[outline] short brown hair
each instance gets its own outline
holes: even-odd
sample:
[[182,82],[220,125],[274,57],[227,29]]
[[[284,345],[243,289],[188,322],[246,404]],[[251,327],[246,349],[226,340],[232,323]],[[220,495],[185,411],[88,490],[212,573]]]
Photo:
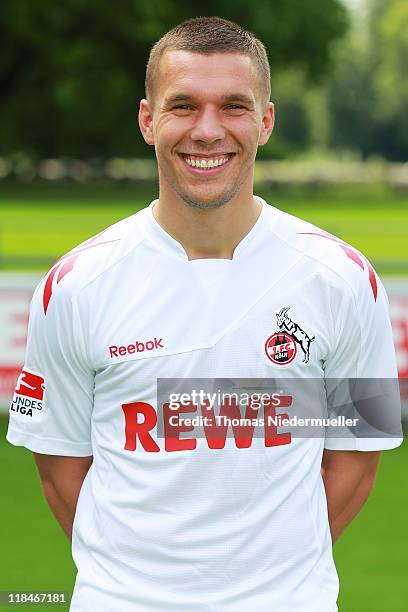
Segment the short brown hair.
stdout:
[[146,71],[145,87],[147,99],[152,99],[154,87],[154,78],[157,73],[160,60],[165,52],[171,50],[181,50],[204,54],[209,54],[219,52],[238,52],[250,56],[254,61],[259,73],[261,88],[265,97],[265,102],[269,101],[270,95],[270,69],[266,50],[262,42],[252,33],[233,22],[219,17],[199,17],[186,20],[169,31],[154,45],[150,53]]

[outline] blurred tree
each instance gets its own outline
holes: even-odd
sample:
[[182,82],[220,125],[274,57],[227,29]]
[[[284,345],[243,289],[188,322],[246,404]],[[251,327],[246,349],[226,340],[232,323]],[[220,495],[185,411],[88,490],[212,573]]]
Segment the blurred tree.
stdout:
[[351,35],[344,39],[338,44],[333,60],[335,68],[328,81],[327,87],[328,95],[327,101],[331,123],[330,147],[343,148],[359,152],[363,157],[379,155],[387,159],[399,161],[406,161],[408,157],[408,115],[406,110],[408,105],[408,6],[407,0],[371,0],[367,5],[367,18],[363,28],[351,29]]
[[[2,53],[0,57],[0,155],[21,149],[34,156],[99,156],[149,154],[136,128],[138,100],[144,93],[144,74],[147,57],[152,44],[167,30],[180,21],[197,15],[186,0],[162,0],[156,3],[122,0],[118,3],[107,0],[11,0],[2,3],[0,9],[0,38],[2,42]],[[198,15],[217,15],[231,19],[254,31],[266,43],[273,72],[295,65],[302,68],[310,82],[316,81],[326,73],[330,64],[329,44],[345,32],[348,23],[346,10],[340,0],[300,0],[252,0],[207,0]],[[297,106],[293,102],[292,121],[285,129],[288,140],[304,129],[303,117],[297,117]]]
[[310,132],[309,119],[306,106],[307,88],[308,84],[304,68],[299,66],[286,69],[277,70],[272,79],[272,85],[271,98],[275,105],[275,127],[273,135],[265,146],[259,149],[258,158],[286,158],[295,156],[310,146]]
[[335,55],[335,69],[329,80],[327,91],[327,99],[331,124],[331,130],[329,144],[331,148],[344,149],[360,153],[363,158],[376,151],[378,125],[373,119],[374,92],[369,63],[370,58],[359,37],[351,37],[338,46]]
[[373,85],[376,96],[376,102],[374,110],[374,116],[382,125],[383,140],[385,152],[390,157],[397,159],[408,160],[408,116],[407,112],[408,104],[408,4],[406,0],[376,0],[371,21],[371,40],[372,58],[374,70],[373,79]]

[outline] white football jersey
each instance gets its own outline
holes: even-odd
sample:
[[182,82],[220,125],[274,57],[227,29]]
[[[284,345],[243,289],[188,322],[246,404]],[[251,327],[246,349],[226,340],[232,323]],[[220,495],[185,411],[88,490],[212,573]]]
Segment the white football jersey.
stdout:
[[263,208],[253,228],[237,246],[232,259],[188,259],[183,246],[163,230],[151,212],[155,203],[113,226],[71,251],[57,262],[36,289],[31,306],[26,359],[11,406],[7,440],[39,453],[70,456],[94,456],[80,493],[73,529],[73,555],[78,571],[71,607],[72,612],[139,612],[155,611],[178,612],[335,612],[339,581],[333,561],[325,492],[320,470],[323,450],[378,450],[399,446],[400,437],[348,438],[327,436],[297,437],[280,428],[239,441],[232,431],[214,442],[210,429],[198,437],[193,425],[172,438],[162,426],[157,397],[157,379],[302,379],[393,378],[397,377],[387,298],[383,286],[365,258],[349,246],[312,225],[276,209],[258,198]]

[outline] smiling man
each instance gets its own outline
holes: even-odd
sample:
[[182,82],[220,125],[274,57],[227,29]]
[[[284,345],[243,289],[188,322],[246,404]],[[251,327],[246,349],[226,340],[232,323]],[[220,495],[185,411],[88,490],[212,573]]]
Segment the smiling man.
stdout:
[[233,250],[254,224],[261,211],[261,204],[253,198],[253,181],[254,163],[258,147],[268,141],[274,125],[274,105],[269,101],[270,93],[269,66],[265,50],[261,42],[240,28],[227,27],[223,20],[193,20],[165,35],[153,48],[147,69],[146,80],[147,100],[141,100],[139,119],[141,130],[147,143],[155,146],[159,170],[160,197],[153,214],[161,226],[182,243],[190,259],[205,258],[232,258]]
[[[332,543],[363,506],[374,482],[380,451],[401,444],[400,432],[386,436],[372,426],[371,436],[346,435],[330,424],[312,435],[296,435],[295,426],[281,427],[272,419],[289,417],[304,404],[310,412],[328,413],[330,380],[396,378],[395,359],[385,291],[367,260],[344,242],[267,204],[253,193],[254,163],[258,147],[268,142],[274,123],[268,61],[262,42],[236,24],[214,17],[186,21],[166,34],[152,49],[146,75],[146,99],[140,102],[139,124],[146,143],[155,147],[159,172],[159,197],[145,209],[120,222],[61,257],[36,289],[31,309],[26,361],[11,405],[8,441],[33,450],[46,496],[59,523],[70,537],[78,571],[71,612],[249,612],[335,612],[339,584],[332,556]],[[262,387],[262,381],[300,381],[299,394],[275,393],[256,405],[250,392],[245,404],[194,388],[194,395],[179,393],[187,378],[217,387],[219,381],[232,381],[235,392]],[[177,409],[165,398],[182,397]],[[163,379],[171,390],[163,396]]]

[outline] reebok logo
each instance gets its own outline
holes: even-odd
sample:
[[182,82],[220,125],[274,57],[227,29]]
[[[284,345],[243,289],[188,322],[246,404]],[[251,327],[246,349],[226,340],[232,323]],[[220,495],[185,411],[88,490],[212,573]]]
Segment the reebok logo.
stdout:
[[133,344],[119,346],[113,345],[109,346],[109,354],[110,358],[128,355],[136,353],[141,353],[145,351],[150,351],[155,350],[160,348],[164,348],[163,339],[154,337],[154,340],[141,341],[135,340],[137,341]]

